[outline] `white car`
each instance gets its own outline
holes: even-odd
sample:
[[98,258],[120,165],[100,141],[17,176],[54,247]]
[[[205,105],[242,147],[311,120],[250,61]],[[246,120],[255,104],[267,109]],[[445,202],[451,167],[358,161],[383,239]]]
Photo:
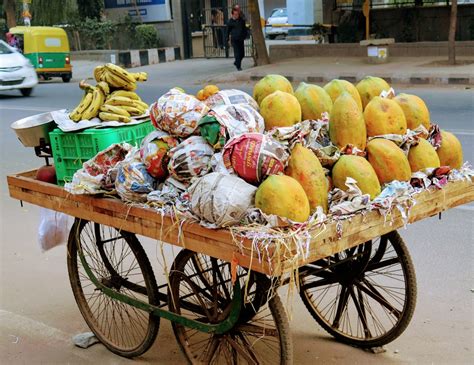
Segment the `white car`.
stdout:
[[275,39],[279,34],[284,36],[288,35],[288,23],[287,8],[277,8],[272,11],[270,16],[267,20],[265,30],[266,36],[270,39]]
[[8,44],[1,40],[0,41],[0,91],[16,89],[19,89],[23,96],[30,96],[34,86],[38,85],[38,80],[36,72],[30,61],[14,48],[9,46]]

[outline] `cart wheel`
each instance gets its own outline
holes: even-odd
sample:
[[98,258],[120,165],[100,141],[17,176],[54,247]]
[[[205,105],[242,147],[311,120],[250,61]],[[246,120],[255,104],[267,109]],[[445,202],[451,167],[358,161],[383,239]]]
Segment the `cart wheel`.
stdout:
[[70,233],[68,243],[68,269],[71,286],[78,306],[87,324],[100,341],[111,351],[121,356],[128,357],[138,356],[147,351],[154,342],[159,328],[159,318],[107,295],[97,288],[89,278],[80,259],[82,255],[92,272],[101,283],[109,288],[126,295],[155,305],[159,305],[158,290],[153,271],[146,254],[134,234],[118,230],[114,228],[83,220],[76,219]]
[[361,347],[375,347],[387,344],[403,333],[412,318],[416,302],[416,280],[414,268],[408,250],[399,234],[394,231],[374,241],[370,241],[330,257],[322,259],[304,267],[300,275],[300,295],[306,307],[318,323],[329,333],[342,342]]
[[[173,322],[175,336],[183,352],[191,364],[292,364],[292,345],[288,321],[279,297],[275,294],[267,301],[271,281],[263,275],[251,272],[249,277],[247,270],[239,268],[238,276],[244,291],[246,278],[249,278],[247,301],[243,304],[238,323],[233,329],[222,335],[211,334],[198,331]],[[232,298],[232,290],[230,264],[214,258],[183,249],[174,261],[170,276],[169,309],[174,312],[204,323],[216,324],[225,319],[229,312]]]

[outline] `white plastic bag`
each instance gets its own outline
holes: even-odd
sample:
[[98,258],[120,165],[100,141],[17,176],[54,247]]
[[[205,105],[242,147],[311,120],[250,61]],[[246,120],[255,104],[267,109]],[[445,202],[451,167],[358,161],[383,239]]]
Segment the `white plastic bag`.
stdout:
[[54,211],[46,208],[40,208],[40,221],[38,231],[38,241],[41,251],[44,252],[63,243],[66,243],[70,226],[68,220],[69,216],[63,213]]

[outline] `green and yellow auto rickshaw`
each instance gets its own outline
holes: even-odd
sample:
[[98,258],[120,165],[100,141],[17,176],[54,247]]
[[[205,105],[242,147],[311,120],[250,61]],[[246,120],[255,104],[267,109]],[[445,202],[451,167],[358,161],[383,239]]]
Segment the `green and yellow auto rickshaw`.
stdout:
[[64,82],[69,82],[72,77],[72,67],[70,61],[70,52],[68,38],[64,29],[55,27],[29,26],[18,26],[10,29],[10,33],[14,34],[19,39],[24,56],[28,58],[34,66],[39,77],[46,79],[53,77],[61,77]]

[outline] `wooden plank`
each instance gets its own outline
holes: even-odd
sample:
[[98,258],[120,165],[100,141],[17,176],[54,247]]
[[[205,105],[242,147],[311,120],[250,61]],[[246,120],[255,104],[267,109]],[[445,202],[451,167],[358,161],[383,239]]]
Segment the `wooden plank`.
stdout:
[[[241,266],[250,267],[254,270],[271,275],[278,275],[310,262],[329,256],[404,226],[401,214],[395,209],[390,218],[390,223],[384,222],[384,218],[376,211],[356,215],[350,220],[342,221],[342,238],[337,237],[337,226],[335,222],[327,223],[324,228],[318,228],[311,231],[313,236],[307,257],[296,257],[296,246],[285,252],[278,251],[275,245],[270,245],[259,253],[252,249],[252,242],[244,239],[240,248],[233,240],[228,230],[209,230],[195,223],[186,222],[181,228],[181,235],[175,221],[169,217],[163,217],[152,208],[133,206],[129,206],[117,199],[99,198],[92,196],[70,194],[58,186],[34,180],[35,170],[7,177],[11,197],[68,214],[75,217],[92,221],[183,247],[227,261],[237,258]],[[409,224],[459,205],[474,201],[474,185],[472,181],[451,182],[441,190],[435,189],[426,191],[416,196],[417,204],[410,210]]]

